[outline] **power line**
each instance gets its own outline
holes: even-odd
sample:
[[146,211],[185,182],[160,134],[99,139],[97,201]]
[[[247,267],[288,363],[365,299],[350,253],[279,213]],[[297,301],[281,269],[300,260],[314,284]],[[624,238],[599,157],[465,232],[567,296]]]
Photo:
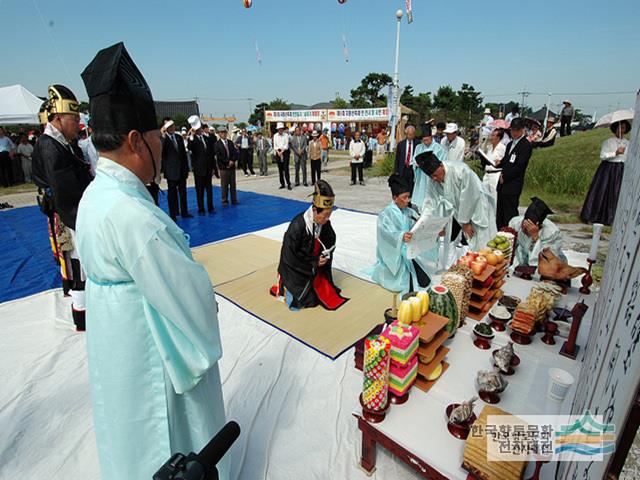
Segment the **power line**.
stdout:
[[[617,92],[553,92],[553,96],[560,95],[581,96],[620,95],[635,94],[638,92],[632,91],[619,91]],[[510,92],[512,93],[490,94],[481,94],[484,98],[493,97],[516,96],[525,93],[528,95],[537,95],[544,96],[548,95],[548,92]]]

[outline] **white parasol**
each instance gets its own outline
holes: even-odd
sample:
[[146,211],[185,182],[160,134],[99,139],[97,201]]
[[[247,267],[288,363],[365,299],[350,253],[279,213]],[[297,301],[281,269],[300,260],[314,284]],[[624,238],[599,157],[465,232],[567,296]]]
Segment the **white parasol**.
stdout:
[[634,109],[624,109],[608,113],[599,119],[593,128],[606,127],[612,124],[625,120],[632,122],[634,115]]

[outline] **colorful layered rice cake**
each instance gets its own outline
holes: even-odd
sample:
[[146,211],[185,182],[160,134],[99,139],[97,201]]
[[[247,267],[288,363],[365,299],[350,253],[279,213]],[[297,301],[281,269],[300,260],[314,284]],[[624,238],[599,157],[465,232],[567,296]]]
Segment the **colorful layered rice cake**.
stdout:
[[405,366],[400,366],[392,362],[389,371],[389,382],[388,391],[399,397],[405,395],[414,383],[417,375],[418,361],[417,356],[414,355],[410,361]]
[[391,345],[390,355],[392,364],[398,364],[398,366],[406,366],[416,355],[419,343],[419,329],[413,326],[409,326],[401,323],[396,320],[381,334],[390,341]]

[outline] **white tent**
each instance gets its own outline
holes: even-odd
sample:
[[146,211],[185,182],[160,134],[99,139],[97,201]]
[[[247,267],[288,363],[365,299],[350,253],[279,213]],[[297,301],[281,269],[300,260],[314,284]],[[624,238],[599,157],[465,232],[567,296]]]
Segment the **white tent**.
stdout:
[[21,85],[10,85],[12,86],[0,87],[0,125],[17,124],[38,124],[38,110],[44,101],[34,95]]

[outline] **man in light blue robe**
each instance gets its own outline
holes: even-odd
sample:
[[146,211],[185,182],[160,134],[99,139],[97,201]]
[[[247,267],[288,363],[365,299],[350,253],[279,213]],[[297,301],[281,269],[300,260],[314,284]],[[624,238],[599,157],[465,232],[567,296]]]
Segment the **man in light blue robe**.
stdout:
[[462,226],[462,230],[471,250],[476,251],[486,246],[488,242],[493,239],[496,233],[495,214],[496,205],[495,200],[485,188],[476,174],[464,162],[442,162],[431,152],[424,152],[415,157],[417,164],[430,179],[427,185],[423,213],[431,214],[442,217],[451,216]]
[[424,204],[429,178],[417,164],[415,160],[416,156],[428,151],[433,153],[441,162],[446,158],[446,151],[440,144],[434,141],[429,123],[423,130],[422,135],[422,142],[416,148],[411,162],[414,172],[414,184],[412,192],[412,204],[417,206],[421,213],[425,205]]
[[[225,418],[218,363],[222,354],[214,292],[205,269],[192,258],[187,235],[155,204],[144,184],[154,178],[160,167],[162,145],[152,98],[146,82],[121,43],[101,51],[82,74],[89,97],[94,130],[93,141],[100,155],[95,180],[80,201],[77,224],[78,251],[86,263],[87,287],[87,351],[94,423],[102,480],[149,479],[175,453],[197,452],[224,426]],[[228,467],[225,459],[218,465],[221,480],[228,478]]]
[[376,263],[373,268],[372,280],[386,289],[403,295],[408,292],[429,287],[430,279],[426,271],[428,266],[423,264],[420,257],[412,260],[407,257],[407,244],[412,238],[411,229],[419,215],[416,211],[409,207],[411,198],[410,187],[403,178],[394,173],[389,179],[389,185],[392,191],[393,201],[378,215],[377,226],[377,234]]
[[559,229],[553,222],[546,218],[548,215],[553,213],[545,203],[537,197],[533,197],[531,205],[527,209],[524,216],[515,217],[510,221],[509,226],[518,232],[515,256],[515,265],[532,266],[538,266],[539,255],[544,249],[549,248],[558,259],[566,263],[567,259],[562,250],[562,235]]

